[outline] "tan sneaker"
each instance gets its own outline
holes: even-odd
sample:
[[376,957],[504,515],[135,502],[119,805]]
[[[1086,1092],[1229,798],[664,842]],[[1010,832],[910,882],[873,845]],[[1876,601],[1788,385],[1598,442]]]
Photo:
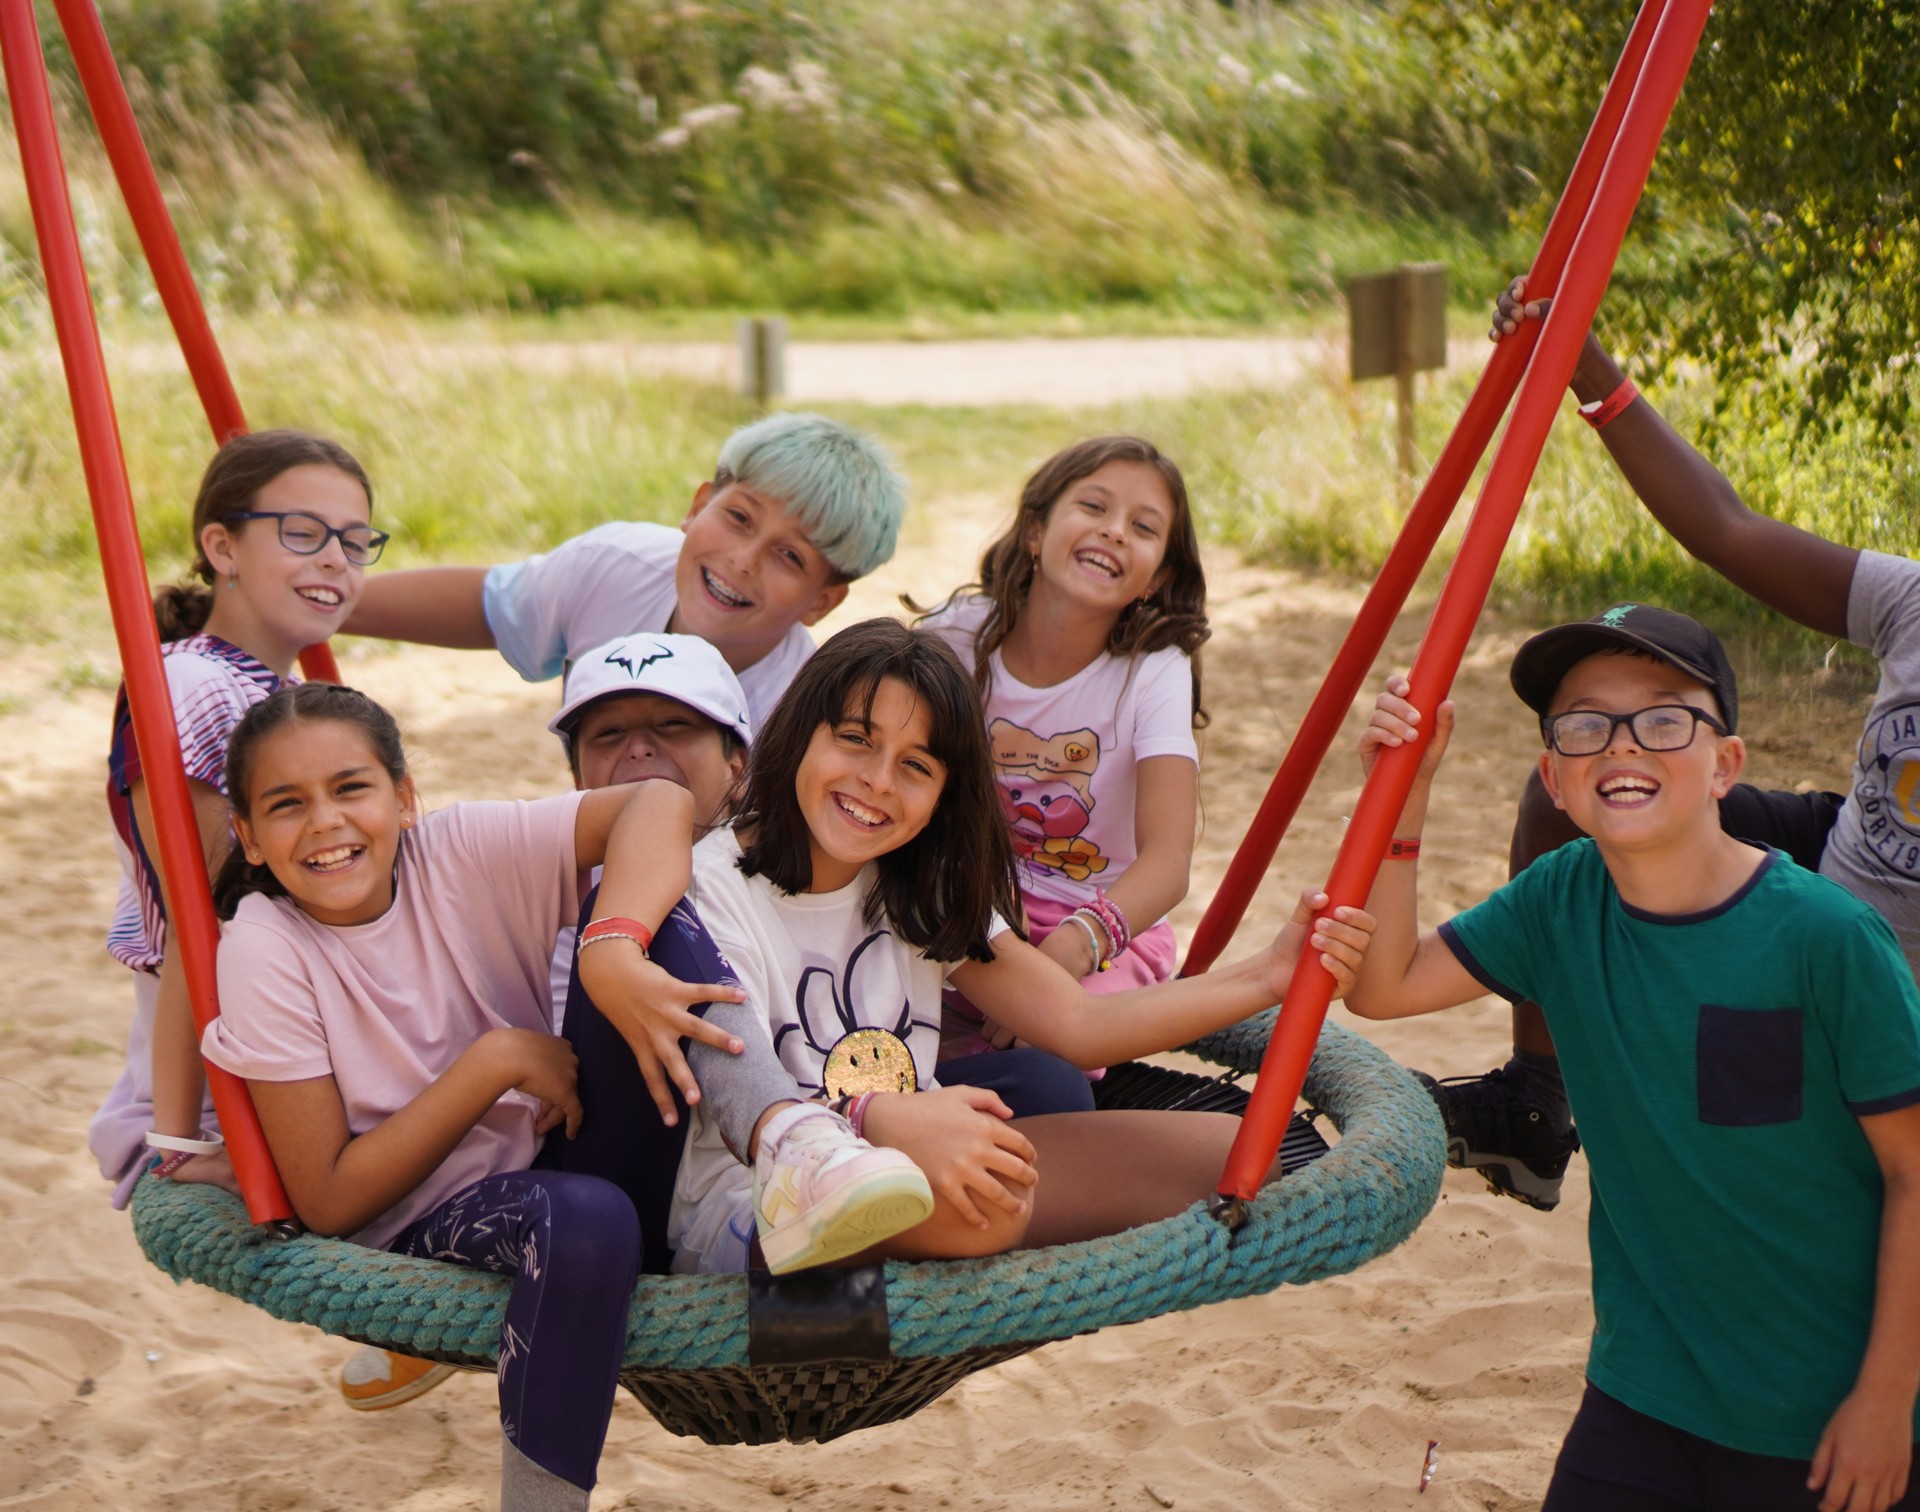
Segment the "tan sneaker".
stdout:
[[347,1406],[358,1411],[374,1411],[398,1406],[428,1392],[455,1373],[457,1366],[429,1361],[364,1345],[343,1367],[340,1377],[340,1392]]
[[874,1147],[858,1137],[843,1117],[817,1104],[801,1104],[778,1113],[763,1132],[753,1182],[754,1212],[762,1251],[770,1271],[779,1274],[828,1263],[856,1253],[919,1224],[932,1215],[935,1205],[929,1184],[917,1165],[900,1150]]

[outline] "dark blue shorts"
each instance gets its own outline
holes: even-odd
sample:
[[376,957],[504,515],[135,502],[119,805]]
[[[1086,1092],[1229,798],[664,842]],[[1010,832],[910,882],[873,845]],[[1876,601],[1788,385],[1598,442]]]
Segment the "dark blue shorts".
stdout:
[[[1813,1512],[1822,1494],[1808,1490],[1809,1460],[1747,1454],[1708,1441],[1632,1409],[1589,1384],[1562,1448],[1540,1512]],[[1920,1489],[1911,1486],[1888,1512],[1920,1512]]]

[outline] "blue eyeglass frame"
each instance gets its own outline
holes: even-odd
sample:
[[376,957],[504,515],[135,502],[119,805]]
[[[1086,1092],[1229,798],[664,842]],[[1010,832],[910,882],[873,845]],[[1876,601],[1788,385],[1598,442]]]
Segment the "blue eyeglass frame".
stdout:
[[[280,545],[298,555],[316,555],[323,551],[330,540],[338,538],[347,561],[357,566],[371,566],[378,560],[392,535],[364,525],[354,525],[338,528],[329,525],[319,517],[303,511],[236,511],[221,517],[223,522],[274,519]],[[309,522],[323,533],[320,542],[309,550],[303,550],[286,539],[284,522],[290,518]],[[367,543],[365,559],[356,560],[348,540],[349,531],[365,531]]]

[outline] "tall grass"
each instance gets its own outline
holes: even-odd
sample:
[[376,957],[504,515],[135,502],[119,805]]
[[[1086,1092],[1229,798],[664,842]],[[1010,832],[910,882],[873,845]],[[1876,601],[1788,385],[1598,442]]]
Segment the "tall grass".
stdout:
[[[1431,36],[1385,7],[1340,0],[1229,8],[1177,0],[1044,0],[741,0],[705,7],[646,0],[302,0],[109,0],[105,16],[199,275],[220,304],[244,311],[370,301],[423,310],[625,303],[656,308],[766,308],[858,314],[1133,307],[1243,322],[1326,301],[1359,261],[1443,254],[1470,263],[1457,287],[1479,289],[1515,260],[1503,238],[1507,206],[1532,192],[1526,145],[1477,125],[1476,93],[1502,84],[1476,61],[1471,90]],[[103,292],[134,304],[150,297],[82,114],[67,105],[66,130]],[[0,299],[31,285],[30,238],[8,144],[0,145]]]
[[[541,374],[475,358],[469,347],[437,352],[403,321],[347,322],[275,315],[227,329],[227,353],[252,425],[296,425],[334,436],[361,458],[375,480],[377,520],[398,538],[387,560],[401,564],[518,557],[612,518],[678,520],[699,480],[711,474],[718,444],[746,414],[725,390],[682,381],[635,380],[608,373]],[[97,554],[61,371],[50,349],[39,343],[0,357],[0,460],[0,635],[36,639],[72,634],[64,618],[98,581]],[[109,361],[132,488],[151,571],[157,579],[178,571],[189,556],[188,524],[194,489],[212,449],[192,388],[166,336],[150,342],[110,338]]]
[[[536,373],[490,357],[471,333],[390,315],[320,318],[275,314],[222,323],[238,386],[255,425],[296,424],[333,434],[364,458],[376,482],[379,521],[397,534],[389,565],[502,560],[539,550],[608,518],[677,519],[725,437],[749,412],[725,390],[680,379],[637,379],[589,365]],[[1073,414],[1031,407],[834,407],[881,437],[902,461],[921,509],[982,492],[1013,500],[1026,473],[1068,440],[1107,429],[1151,435],[1185,468],[1205,535],[1252,557],[1364,582],[1376,572],[1401,526],[1392,407],[1385,386],[1351,387],[1331,342],[1325,364],[1283,391],[1213,393]],[[1819,657],[1829,648],[1789,629],[1683,553],[1634,499],[1595,439],[1567,415],[1554,430],[1496,584],[1496,598],[1537,615],[1583,615],[1622,597],[1672,604],[1793,657]],[[95,611],[98,567],[60,369],[47,343],[0,354],[0,639],[70,639]],[[1801,454],[1783,422],[1717,458],[1752,506],[1848,544],[1920,556],[1920,461],[1911,444],[1879,442],[1866,427],[1843,428],[1831,446]],[[191,390],[165,335],[126,317],[110,328],[108,350],[136,501],[154,574],[176,572],[187,556],[187,508],[210,447]],[[1474,375],[1457,371],[1422,383],[1417,440],[1431,460],[1464,402]],[[1699,383],[1655,395],[1684,433],[1711,410],[1712,393]],[[1428,571],[1435,587],[1478,487],[1477,478]],[[493,335],[544,337],[547,322],[502,318]],[[954,563],[956,584],[975,564]]]
[[[1149,425],[1184,465],[1213,537],[1254,557],[1368,581],[1397,539],[1403,515],[1396,472],[1396,420],[1384,385],[1355,388],[1330,361],[1314,378],[1282,394],[1199,395],[1158,416],[1137,410],[1124,418]],[[1548,442],[1494,583],[1495,601],[1539,616],[1586,617],[1609,603],[1630,599],[1678,607],[1785,658],[1825,657],[1831,644],[1778,618],[1682,550],[1637,500],[1597,440],[1564,412]],[[1751,508],[1846,545],[1920,557],[1920,453],[1909,439],[1887,439],[1860,416],[1843,422],[1826,445],[1809,449],[1786,419],[1761,423],[1750,417],[1737,438],[1714,451],[1714,458]],[[1422,384],[1417,431],[1423,476],[1464,405],[1475,374],[1456,372]],[[1653,399],[1683,434],[1698,434],[1714,410],[1713,390],[1695,378],[1653,391]],[[1484,479],[1490,447],[1428,567],[1426,583],[1436,589]]]

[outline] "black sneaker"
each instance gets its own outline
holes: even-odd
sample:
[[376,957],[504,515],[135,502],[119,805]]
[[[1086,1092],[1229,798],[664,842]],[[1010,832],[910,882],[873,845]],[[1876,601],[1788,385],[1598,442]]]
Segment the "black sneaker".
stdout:
[[1524,1095],[1520,1078],[1501,1066],[1481,1075],[1438,1080],[1418,1071],[1414,1074],[1426,1085],[1439,1108],[1447,1130],[1449,1165],[1479,1171],[1492,1190],[1546,1212],[1557,1207],[1569,1159],[1580,1147],[1579,1137],[1563,1107],[1558,1114]]

